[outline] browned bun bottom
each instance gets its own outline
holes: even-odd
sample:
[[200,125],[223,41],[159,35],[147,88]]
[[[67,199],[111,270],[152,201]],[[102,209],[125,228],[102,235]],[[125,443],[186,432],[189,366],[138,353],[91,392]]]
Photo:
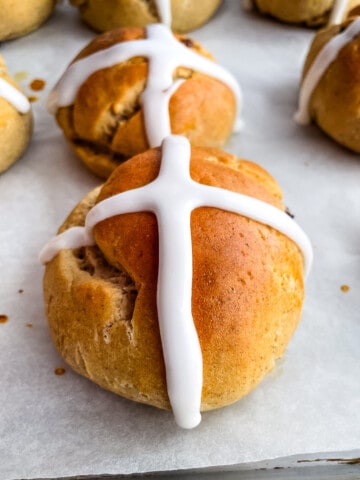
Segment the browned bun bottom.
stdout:
[[[158,235],[156,218],[151,212],[115,216],[100,223],[93,229],[97,246],[62,251],[47,264],[44,279],[45,304],[52,337],[61,354],[73,369],[107,389],[127,398],[162,408],[169,408],[162,351],[157,316],[156,299],[158,255]],[[300,318],[303,298],[303,260],[299,249],[290,239],[269,227],[239,215],[214,208],[205,207],[194,210],[191,216],[193,259],[192,312],[203,355],[203,371],[202,410],[217,408],[236,401],[253,389],[281,356]],[[282,209],[281,190],[273,178],[257,165],[216,149],[192,148],[191,175],[194,180],[207,185],[216,186],[255,197]],[[74,209],[60,230],[83,224],[86,213],[94,203],[122,191],[142,186],[158,176],[161,153],[160,149],[152,149],[133,158],[116,169],[102,188],[91,193]]]
[[[91,75],[83,84],[78,92],[73,105],[61,108],[57,111],[57,120],[72,148],[89,169],[99,176],[105,178],[123,161],[148,149],[149,145],[146,135],[140,97],[146,85],[148,68],[148,59],[141,57],[135,57],[109,68],[99,70]],[[169,105],[170,121],[172,133],[186,136],[192,144],[199,146],[221,147],[232,132],[236,114],[236,105],[234,96],[231,90],[221,82],[213,78],[180,66],[174,73],[174,78],[185,80],[172,96]],[[145,38],[145,30],[141,28],[124,28],[111,31],[99,36],[83,49],[76,59],[82,58],[121,42]],[[199,44],[185,37],[177,37],[189,48],[205,57],[211,57]]]

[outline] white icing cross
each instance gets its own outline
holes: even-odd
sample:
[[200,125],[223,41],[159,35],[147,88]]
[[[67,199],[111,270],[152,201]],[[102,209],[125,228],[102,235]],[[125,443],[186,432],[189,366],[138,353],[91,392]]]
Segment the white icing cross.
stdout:
[[28,100],[25,95],[12,85],[2,78],[0,78],[0,96],[7,100],[19,113],[25,114],[30,111],[30,104]]
[[202,206],[218,208],[242,215],[272,227],[291,238],[299,247],[304,255],[305,271],[309,270],[312,259],[312,250],[309,240],[301,229],[286,213],[271,205],[254,198],[217,187],[203,185],[191,179],[190,172],[190,143],[185,137],[172,135],[163,141],[160,171],[157,178],[145,186],[117,194],[102,201],[92,208],[87,215],[84,227],[73,227],[54,238],[45,246],[40,255],[40,262],[45,263],[51,260],[62,248],[77,248],[95,243],[92,232],[94,226],[103,220],[121,214],[145,211],[153,212],[157,217],[159,237],[159,267],[157,291],[157,305],[159,326],[165,363],[168,394],[176,421],[182,428],[194,428],[201,420],[200,410],[202,387],[202,356],[199,341],[193,321],[191,306],[192,284],[192,251],[190,217],[192,210]]
[[145,127],[149,144],[152,147],[159,146],[164,138],[171,134],[171,129],[169,113],[169,102],[172,95],[184,80],[173,81],[173,73],[179,67],[185,67],[213,77],[223,82],[233,91],[237,104],[237,112],[240,113],[242,94],[235,78],[226,70],[217,64],[188,48],[176,39],[170,30],[166,26],[159,24],[152,24],[147,26],[147,38],[119,43],[81,59],[71,64],[48,97],[48,110],[52,113],[56,113],[57,108],[72,105],[81,86],[91,74],[98,70],[113,66],[134,57],[145,56],[149,59],[147,85],[140,98],[143,109]]

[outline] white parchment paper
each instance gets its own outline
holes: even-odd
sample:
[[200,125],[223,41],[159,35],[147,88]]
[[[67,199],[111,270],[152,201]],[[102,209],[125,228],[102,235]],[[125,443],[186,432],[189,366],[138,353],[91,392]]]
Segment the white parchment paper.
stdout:
[[[238,0],[227,0],[209,24],[191,34],[214,54],[220,63],[232,71],[242,85],[245,103],[243,115],[245,127],[242,133],[231,138],[224,149],[259,163],[282,184],[286,203],[312,240],[315,252],[315,263],[307,284],[307,295],[302,321],[287,350],[285,357],[255,391],[235,405],[203,415],[203,421],[197,429],[186,431],[176,427],[171,414],[125,400],[101,389],[67,368],[64,376],[55,376],[54,369],[64,364],[50,341],[42,301],[42,269],[37,260],[38,253],[73,207],[99,180],[85,169],[70,151],[53,119],[45,110],[45,97],[67,64],[95,34],[80,23],[76,10],[64,5],[58,7],[55,15],[38,31],[26,37],[2,44],[0,49],[12,73],[17,75],[27,93],[40,96],[34,104],[35,130],[31,145],[24,157],[0,178],[0,314],[8,314],[9,322],[0,325],[0,479],[5,480],[96,474],[119,474],[241,464],[294,455],[328,452],[360,454],[360,295],[360,157],[339,147],[314,127],[299,128],[291,119],[296,108],[298,83],[303,59],[314,32],[305,29],[283,25],[242,10]],[[38,94],[28,88],[34,77],[46,80],[46,89]],[[341,291],[342,284],[350,287],[348,292]]]

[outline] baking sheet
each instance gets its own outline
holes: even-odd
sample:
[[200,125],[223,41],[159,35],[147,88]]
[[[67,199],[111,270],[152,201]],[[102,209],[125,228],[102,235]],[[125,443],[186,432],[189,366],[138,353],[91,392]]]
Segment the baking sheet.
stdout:
[[[0,326],[0,477],[5,480],[97,474],[121,474],[249,464],[282,457],[317,454],[360,456],[360,320],[359,316],[360,266],[360,164],[359,157],[337,146],[314,126],[298,127],[292,120],[296,105],[298,84],[302,63],[313,32],[305,29],[283,25],[242,10],[238,0],[226,0],[210,23],[191,35],[212,52],[221,64],[231,70],[240,82],[244,93],[244,130],[229,140],[224,149],[257,162],[269,171],[282,185],[286,203],[313,242],[316,260],[307,283],[307,296],[302,320],[283,358],[255,391],[235,405],[205,414],[199,427],[190,431],[181,430],[175,424],[171,414],[125,400],[101,389],[68,369],[51,344],[44,314],[41,287],[43,269],[36,260],[38,253],[73,207],[99,180],[85,169],[70,151],[53,119],[44,109],[46,95],[72,57],[95,35],[80,23],[76,11],[65,4],[58,6],[56,13],[40,30],[24,38],[2,44],[0,51],[28,94],[40,97],[34,104],[35,130],[30,148],[20,161],[0,177],[0,314],[6,314],[10,319]],[[36,93],[28,86],[35,77],[46,80],[46,90]],[[56,367],[66,367],[65,375],[54,375]]]

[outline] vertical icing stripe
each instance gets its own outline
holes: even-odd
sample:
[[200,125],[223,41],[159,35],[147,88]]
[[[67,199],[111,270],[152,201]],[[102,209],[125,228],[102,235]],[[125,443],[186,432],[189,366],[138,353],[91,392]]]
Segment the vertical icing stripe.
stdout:
[[[181,79],[172,84],[172,86],[166,90],[162,91],[157,90],[156,88],[152,89],[150,84],[141,95],[140,99],[140,103],[143,107],[144,122],[146,126],[146,131],[150,146],[154,147],[160,145],[163,139],[164,139],[171,134],[171,128],[169,112],[169,103],[172,96],[175,92],[185,80]],[[155,122],[154,119],[158,119]]]
[[162,148],[162,159],[159,176],[155,181],[153,195],[157,197],[156,208],[159,236],[159,263],[157,293],[157,307],[163,352],[166,368],[167,390],[176,421],[182,428],[193,428],[201,422],[200,412],[203,376],[202,355],[200,344],[192,316],[192,245],[190,219],[193,204],[186,191],[192,182],[190,175],[190,163],[191,151],[189,142],[181,136],[165,138]]
[[25,114],[30,111],[30,104],[28,100],[25,95],[12,85],[2,78],[0,78],[0,97],[2,97],[6,100],[20,113]]
[[299,96],[298,109],[294,118],[296,122],[302,125],[308,124],[311,120],[309,110],[309,106],[312,95],[317,85],[329,66],[336,58],[340,50],[360,33],[360,18],[358,18],[353,22],[341,33],[332,38],[323,48],[319,53],[309,69],[302,83]]
[[172,18],[171,8],[171,4],[170,0],[155,0],[155,4],[160,18],[161,22],[169,28],[171,28]]

